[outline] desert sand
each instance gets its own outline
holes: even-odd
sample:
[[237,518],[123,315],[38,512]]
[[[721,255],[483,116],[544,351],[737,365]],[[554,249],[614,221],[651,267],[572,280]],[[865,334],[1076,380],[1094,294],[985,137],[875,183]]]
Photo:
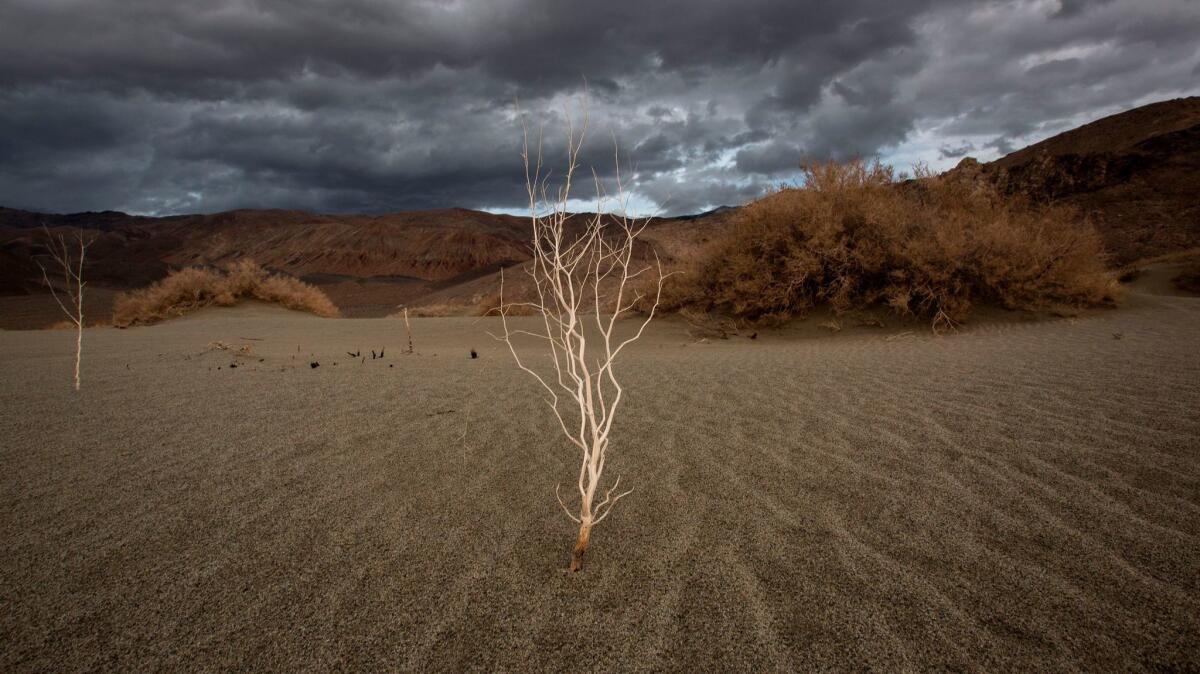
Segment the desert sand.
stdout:
[[[1140,291],[1121,308],[1072,319],[982,322],[949,337],[898,328],[856,328],[826,337],[802,328],[700,343],[673,319],[656,323],[622,362],[629,396],[606,472],[636,489],[595,532],[582,574],[565,572],[575,531],[554,501],[555,483],[570,483],[577,463],[530,381],[487,334],[496,319],[414,319],[415,355],[404,355],[404,324],[394,319],[322,319],[259,306],[214,310],[149,328],[87,330],[82,393],[70,390],[71,332],[0,332],[0,671],[183,669],[592,670],[1162,671],[1200,669],[1200,299]],[[217,341],[250,349],[242,356],[208,347]]]

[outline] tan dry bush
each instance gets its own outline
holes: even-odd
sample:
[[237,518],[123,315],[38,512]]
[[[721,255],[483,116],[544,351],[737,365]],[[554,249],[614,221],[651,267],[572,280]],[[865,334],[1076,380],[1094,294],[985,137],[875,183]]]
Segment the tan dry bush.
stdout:
[[323,291],[313,286],[290,277],[278,276],[269,276],[259,284],[251,296],[260,300],[278,304],[286,308],[299,311],[306,311],[324,317],[337,317],[341,314],[338,309]]
[[731,235],[666,287],[664,305],[676,309],[686,306],[769,324],[804,315],[813,307],[826,303],[837,313],[884,304],[900,313],[927,316],[941,321],[960,322],[975,303],[989,303],[1012,309],[1062,310],[1115,303],[1119,289],[1114,275],[1106,269],[1101,241],[1093,228],[1069,208],[1036,206],[1022,199],[1004,196],[989,186],[964,179],[934,175],[918,168],[918,180],[898,184],[891,168],[878,163],[816,164],[804,168],[804,187],[783,189],[740,210]]
[[320,289],[290,277],[272,275],[249,259],[243,259],[224,266],[224,272],[212,269],[192,268],[181,269],[148,287],[122,294],[117,299],[112,323],[119,327],[149,324],[188,313],[207,306],[231,306],[243,300],[252,299],[278,304],[290,309],[309,312],[324,317],[335,317],[339,315],[338,309]]

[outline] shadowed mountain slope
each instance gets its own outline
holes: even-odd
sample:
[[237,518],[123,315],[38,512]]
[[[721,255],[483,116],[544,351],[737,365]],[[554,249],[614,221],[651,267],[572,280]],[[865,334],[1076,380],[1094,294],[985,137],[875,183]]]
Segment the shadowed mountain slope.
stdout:
[[1022,193],[1036,200],[1071,204],[1092,219],[1103,236],[1114,265],[1122,265],[1165,254],[1200,247],[1200,131],[1200,96],[1150,104],[1092,122],[1012,153],[991,163],[981,164],[968,157],[954,171],[977,172],[1012,193]]

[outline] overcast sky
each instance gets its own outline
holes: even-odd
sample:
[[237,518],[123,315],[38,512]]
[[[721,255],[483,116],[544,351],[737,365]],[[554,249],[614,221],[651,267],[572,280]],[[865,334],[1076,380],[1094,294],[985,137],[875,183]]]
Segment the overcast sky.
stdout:
[[877,156],[902,168],[918,159],[943,169],[967,154],[987,160],[1086,121],[1147,102],[1200,92],[1200,0],[1041,0],[1029,2],[974,2],[967,0],[600,0],[0,0],[0,206],[59,212],[111,209],[153,214],[215,211],[243,207],[298,208],[329,212],[375,212],[455,206],[512,211],[525,203],[517,99],[533,129],[545,128],[548,162],[560,160],[563,110],[577,100],[587,79],[591,138],[584,161],[610,179],[614,135],[631,164],[625,172],[635,209],[680,213],[745,202],[772,185],[794,180],[801,160]]

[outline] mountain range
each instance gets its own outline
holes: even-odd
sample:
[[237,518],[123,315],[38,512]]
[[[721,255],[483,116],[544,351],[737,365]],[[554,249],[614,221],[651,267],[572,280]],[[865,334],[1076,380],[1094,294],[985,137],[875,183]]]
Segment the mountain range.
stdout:
[[[0,327],[38,327],[54,316],[31,308],[47,304],[36,260],[45,254],[43,226],[56,233],[84,227],[96,239],[89,252],[87,276],[93,290],[91,315],[103,314],[118,291],[150,284],[173,269],[193,265],[214,265],[249,256],[268,268],[319,285],[349,317],[393,314],[398,305],[469,305],[496,288],[498,269],[527,260],[528,221],[524,218],[459,208],[372,215],[332,215],[289,210],[238,210],[212,214],[147,217],[116,212],[49,214],[0,207]],[[1200,96],[1150,104],[1083,125],[985,164],[966,157],[952,171],[990,181],[1007,191],[1040,201],[1072,204],[1093,221],[1104,237],[1112,266],[1121,266],[1200,246]],[[723,207],[700,215],[652,219],[644,238],[667,260],[682,259],[732,224],[738,209]]]

